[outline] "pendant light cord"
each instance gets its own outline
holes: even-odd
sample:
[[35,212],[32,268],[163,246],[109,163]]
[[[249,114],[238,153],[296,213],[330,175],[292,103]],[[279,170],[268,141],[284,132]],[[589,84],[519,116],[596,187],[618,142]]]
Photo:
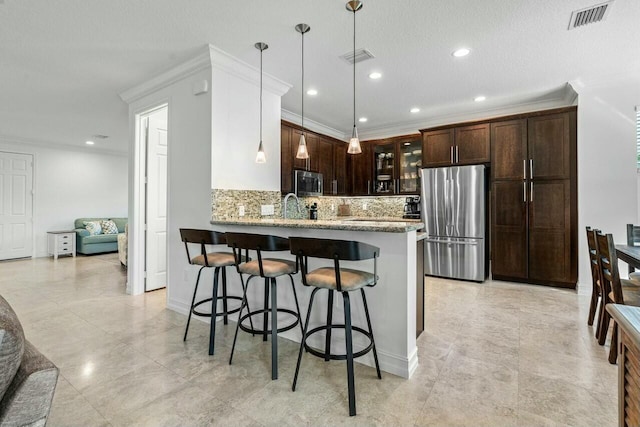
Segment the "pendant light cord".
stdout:
[[354,61],[353,66],[353,125],[356,129],[356,68],[355,70],[356,64],[356,57],[355,53],[356,49],[356,10],[354,7],[353,16],[353,23],[354,21],[353,28],[354,28],[353,35],[353,51],[354,55],[353,60]]
[[304,124],[304,32],[305,34],[304,29],[301,34],[302,34],[302,49],[301,56],[302,54],[301,68],[302,84],[301,91],[301,95],[302,103],[301,101],[302,111],[302,116],[301,120],[302,126],[302,135],[304,136],[305,131]]
[[263,89],[262,91],[263,83],[263,49],[261,49],[260,52],[260,106],[260,142],[262,142],[262,120],[263,99],[262,101],[263,93],[262,95]]

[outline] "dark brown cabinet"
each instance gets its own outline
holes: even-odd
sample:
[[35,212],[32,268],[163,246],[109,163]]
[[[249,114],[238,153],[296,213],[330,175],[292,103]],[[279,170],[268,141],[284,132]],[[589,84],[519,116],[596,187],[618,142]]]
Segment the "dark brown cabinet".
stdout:
[[490,163],[490,129],[488,123],[482,123],[473,125],[432,130],[423,130],[422,156],[422,163],[428,167],[432,167],[454,165],[462,165]]
[[416,194],[420,192],[420,180],[418,176],[418,170],[421,166],[422,160],[422,144],[419,135],[409,135],[366,142],[370,145],[373,156],[371,160],[373,173],[371,183],[371,194],[378,195],[411,194]]
[[371,144],[365,142],[361,142],[362,153],[355,155],[347,154],[351,179],[351,195],[358,196],[372,194],[372,153]]
[[306,170],[323,173],[323,195],[346,195],[348,191],[348,186],[346,164],[346,145],[341,141],[305,130],[305,139],[310,159],[297,159],[296,155],[302,130],[297,126],[286,122],[281,122],[281,193],[294,192],[293,182],[294,170]]
[[494,279],[515,280],[568,287],[575,287],[577,280],[577,206],[576,113],[575,109],[554,114],[541,115],[491,124],[491,172],[492,176],[491,213],[492,274]]

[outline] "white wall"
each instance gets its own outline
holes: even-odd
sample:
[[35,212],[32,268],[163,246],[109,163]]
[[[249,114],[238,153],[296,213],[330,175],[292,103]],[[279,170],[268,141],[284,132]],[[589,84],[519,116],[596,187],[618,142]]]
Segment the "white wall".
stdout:
[[635,223],[638,219],[638,198],[636,162],[635,106],[640,104],[640,76],[630,76],[613,83],[583,86],[579,84],[573,84],[579,94],[578,111],[578,159],[579,281],[582,286],[590,286],[590,274],[586,244],[585,226],[591,226],[607,233],[612,233],[616,242],[626,242],[626,223]]
[[[179,228],[209,228],[211,209],[211,92],[199,95],[192,94],[194,85],[205,80],[210,81],[212,71],[207,67],[162,87],[149,94],[137,99],[130,104],[130,122],[132,137],[130,144],[130,218],[137,218],[142,206],[143,200],[140,196],[141,183],[135,174],[136,160],[140,159],[140,152],[135,143],[135,115],[164,103],[168,103],[168,159],[167,254],[167,304],[176,299],[175,293],[181,291],[186,260],[184,249],[179,233]],[[129,268],[128,289],[131,293],[139,293],[143,291],[144,241],[140,238],[143,221],[130,219],[130,259],[135,266]],[[183,299],[180,293],[178,300]]]
[[109,154],[65,147],[55,148],[9,141],[0,141],[0,151],[5,151],[29,154],[34,155],[34,256],[39,257],[47,256],[47,231],[73,229],[74,219],[82,217],[127,217],[127,183],[128,175],[126,154]]
[[[263,164],[256,164],[255,160],[260,139],[260,104],[259,69],[236,59],[217,49],[212,48],[212,163],[211,188],[245,190],[280,191],[280,146],[281,96],[289,90],[290,86],[265,73],[263,79],[263,144],[267,161]],[[256,49],[256,59],[259,53]]]

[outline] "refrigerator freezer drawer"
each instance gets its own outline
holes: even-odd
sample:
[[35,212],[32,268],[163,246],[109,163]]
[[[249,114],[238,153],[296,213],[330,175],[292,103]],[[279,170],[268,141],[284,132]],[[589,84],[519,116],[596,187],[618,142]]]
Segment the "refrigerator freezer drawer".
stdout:
[[485,278],[485,244],[484,239],[429,238],[425,238],[425,257],[424,262],[425,270],[425,274],[435,276],[467,280],[482,282]]

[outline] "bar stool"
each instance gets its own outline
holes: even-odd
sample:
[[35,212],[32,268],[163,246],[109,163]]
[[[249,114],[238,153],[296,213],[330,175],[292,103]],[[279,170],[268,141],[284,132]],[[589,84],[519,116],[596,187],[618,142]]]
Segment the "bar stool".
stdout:
[[[236,262],[236,267],[243,283],[244,292],[229,362],[231,365],[239,329],[254,334],[263,334],[263,341],[267,341],[267,336],[271,333],[272,380],[278,379],[277,340],[277,334],[292,329],[299,324],[302,332],[302,324],[297,296],[292,275],[298,273],[298,266],[296,262],[290,260],[274,258],[263,258],[263,252],[289,251],[289,242],[287,238],[269,235],[238,233],[226,233],[227,243],[233,250]],[[289,276],[297,311],[277,307],[277,278],[285,275]],[[246,295],[249,283],[255,277],[260,277],[264,279],[264,305],[262,310],[250,311]],[[259,314],[263,314],[263,330],[243,325],[244,320]],[[286,313],[295,317],[295,321],[284,327],[278,327],[278,313]],[[249,250],[256,251],[257,259],[250,261],[242,262],[249,259]],[[249,275],[246,284],[243,279],[243,274]],[[248,314],[241,315],[245,306],[247,307]],[[269,314],[271,314],[270,327],[269,329]]]
[[[361,356],[373,350],[374,359],[378,378],[382,379],[369,313],[364,290],[364,286],[371,287],[377,285],[377,258],[380,252],[378,247],[354,241],[291,237],[290,244],[291,253],[296,255],[300,267],[303,285],[316,287],[311,294],[302,340],[300,346],[292,388],[295,392],[303,349],[315,356],[329,360],[347,360],[347,370],[349,409],[350,416],[356,415],[355,385],[353,359]],[[321,289],[328,289],[327,320],[325,325],[308,330],[315,294]],[[368,327],[368,331],[352,325],[350,300],[349,293],[358,289],[361,293]],[[331,333],[332,329],[345,329],[346,354],[331,354]],[[345,324],[332,324],[333,298],[334,291],[342,292],[344,307]],[[373,273],[347,268],[340,268],[340,261],[361,261],[373,258]],[[315,350],[306,343],[310,336],[321,331],[326,331],[324,351]],[[308,257],[333,260],[333,267],[324,267],[308,272]],[[363,334],[370,342],[366,348],[354,353],[352,335],[353,331]]]
[[[228,310],[228,300],[235,300],[242,301],[242,297],[227,295],[226,267],[235,265],[235,258],[233,254],[228,252],[206,252],[206,246],[227,244],[224,233],[209,230],[193,229],[186,229],[180,228],[181,238],[185,245],[189,264],[201,266],[198,273],[184,335],[183,341],[186,341],[192,314],[203,317],[211,318],[209,346],[209,355],[214,355],[215,327],[217,317],[223,316],[224,325],[228,324],[228,315],[241,311],[239,307],[232,310]],[[201,274],[204,268],[214,268],[212,297],[201,300],[197,302],[195,301]],[[191,258],[189,244],[196,244],[200,246],[200,255]],[[210,313],[196,310],[199,306],[208,302],[213,305]],[[218,284],[220,271],[222,271],[222,297],[218,297]],[[217,311],[218,299],[222,299],[223,307],[221,312]]]

